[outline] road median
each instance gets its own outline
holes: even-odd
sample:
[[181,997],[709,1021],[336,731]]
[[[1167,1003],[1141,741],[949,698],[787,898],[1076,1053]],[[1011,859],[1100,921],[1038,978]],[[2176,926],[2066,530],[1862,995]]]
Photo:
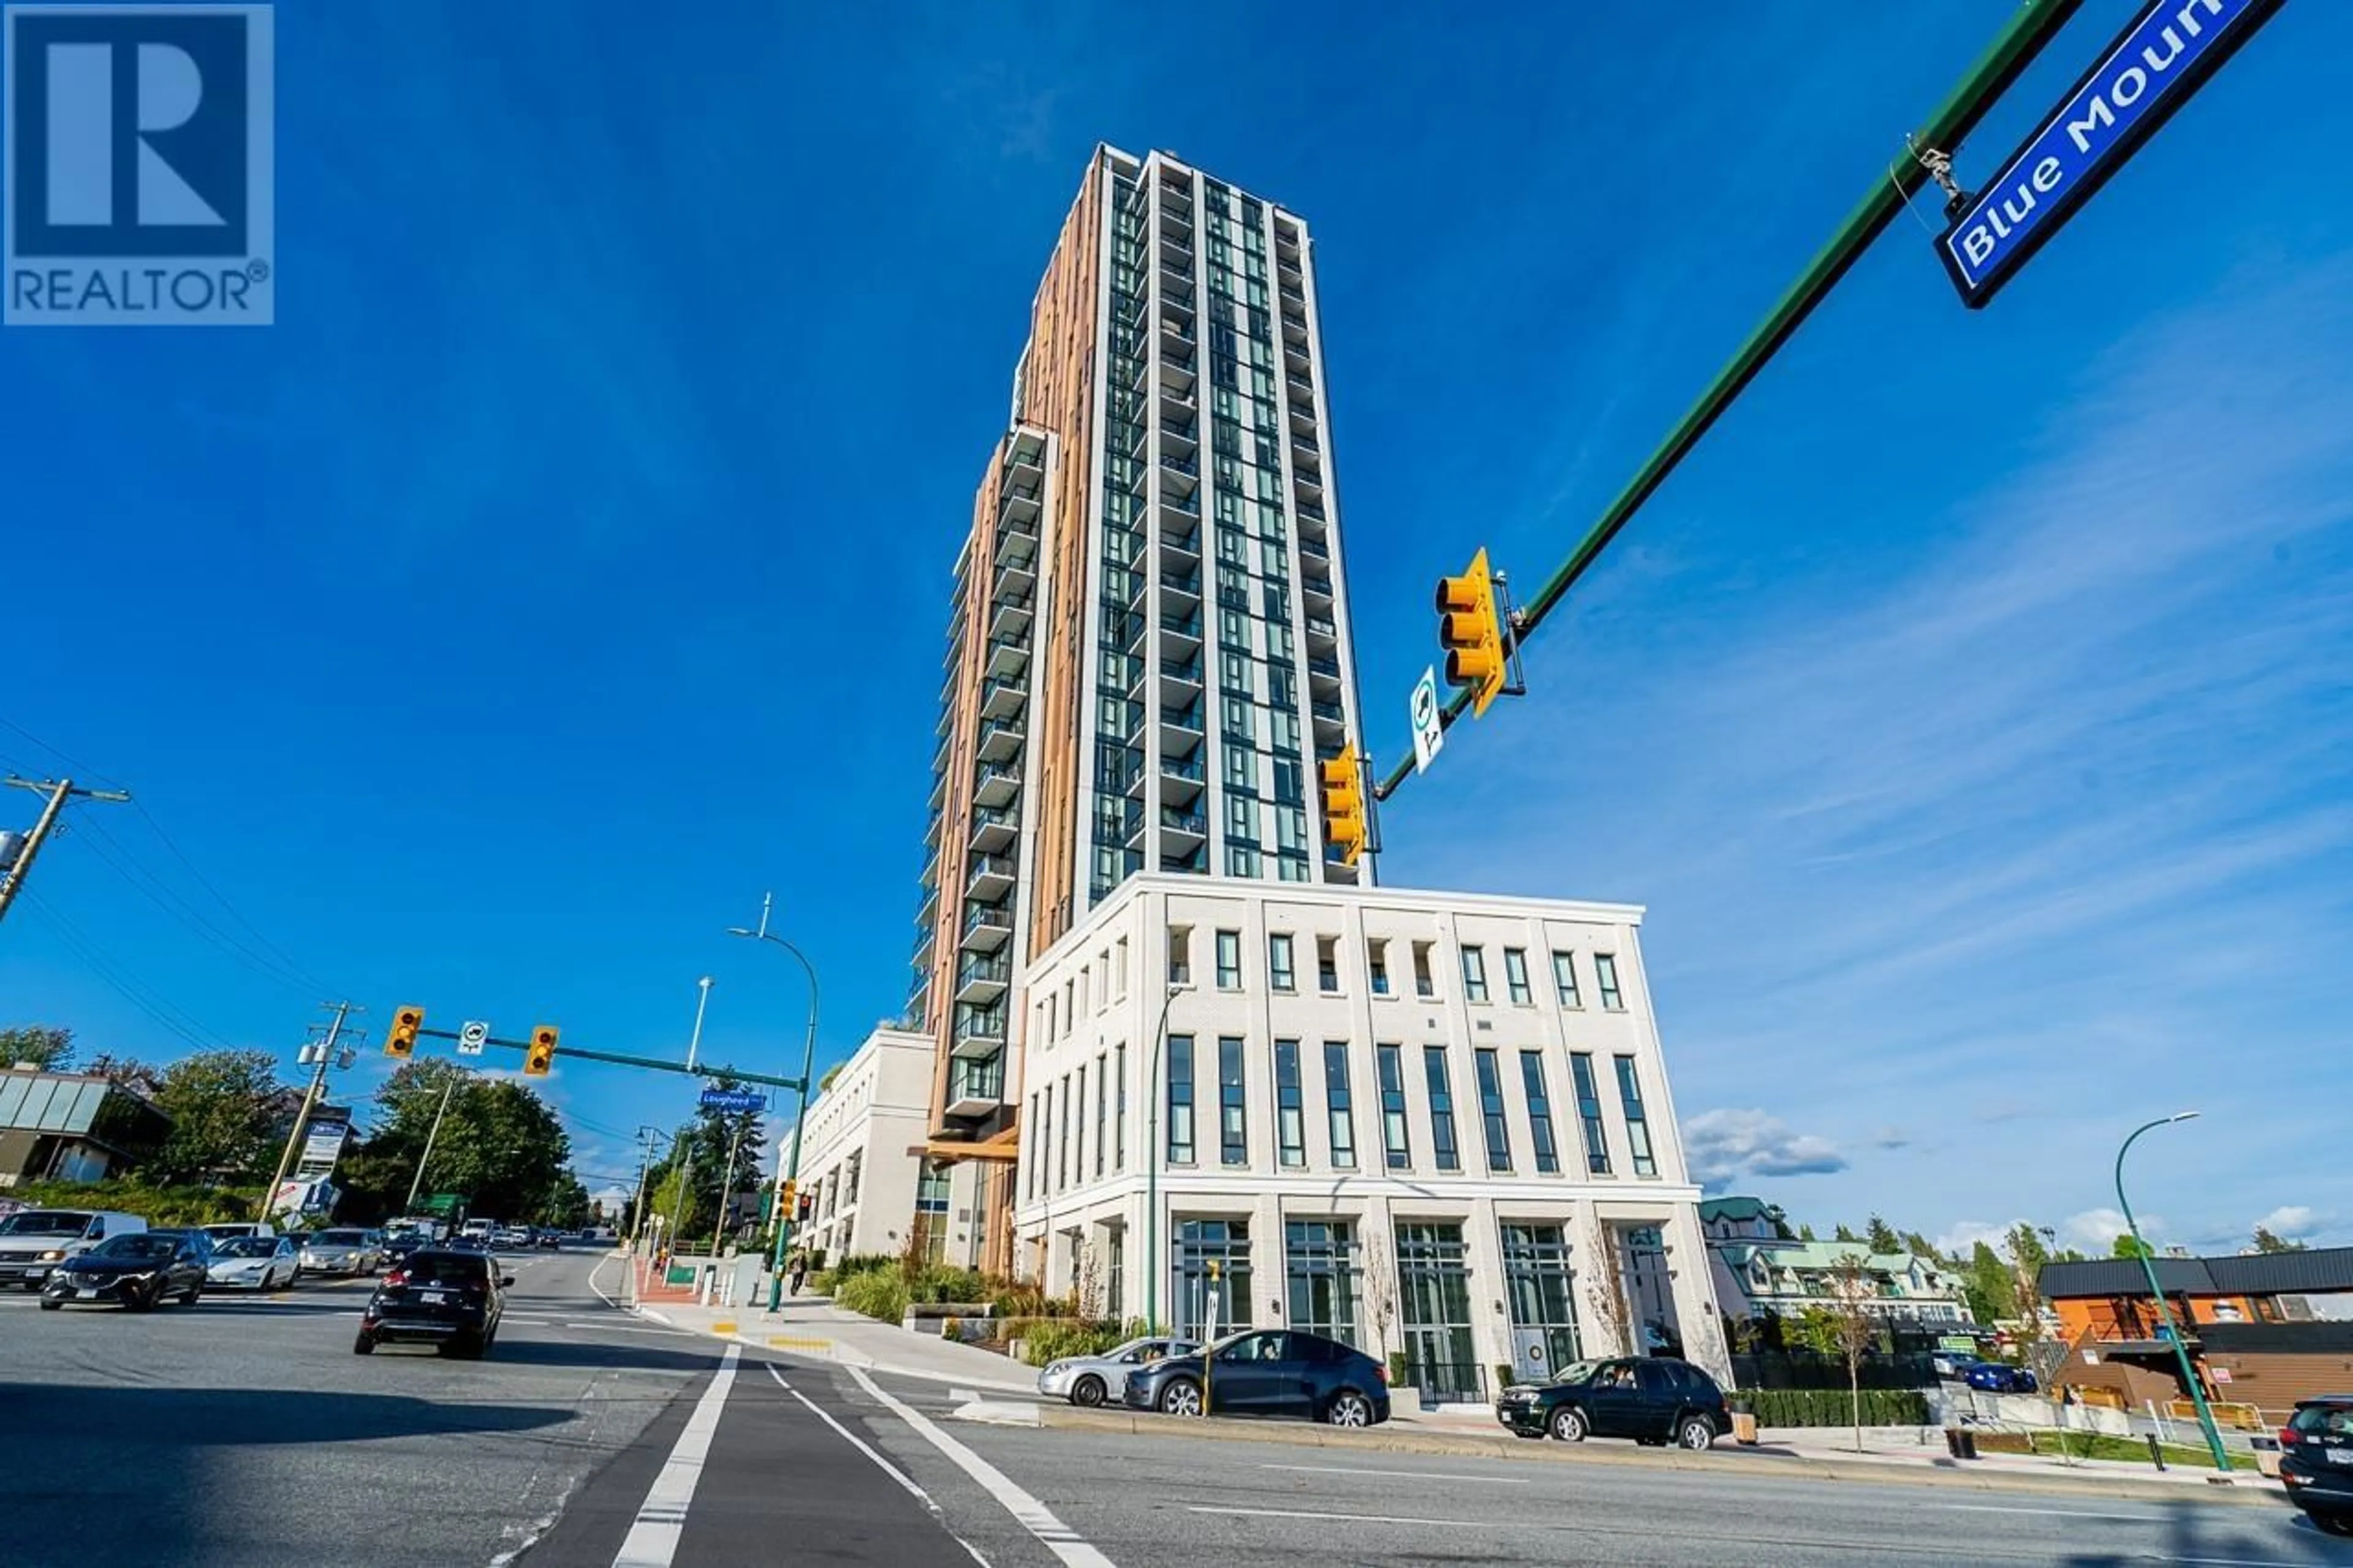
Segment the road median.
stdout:
[[1274,1444],[1369,1454],[1413,1453],[1569,1466],[1689,1471],[1711,1475],[1939,1487],[1978,1491],[2028,1492],[2090,1498],[2278,1508],[2277,1485],[2244,1476],[2231,1487],[2204,1483],[2195,1477],[2161,1480],[2104,1469],[2031,1468],[1942,1458],[1835,1458],[1767,1446],[1745,1448],[1724,1445],[1704,1453],[1588,1443],[1577,1445],[1429,1427],[1395,1420],[1368,1430],[1342,1429],[1314,1423],[1179,1417],[1046,1404],[1039,1407],[1039,1425],[1046,1428],[1127,1436]]

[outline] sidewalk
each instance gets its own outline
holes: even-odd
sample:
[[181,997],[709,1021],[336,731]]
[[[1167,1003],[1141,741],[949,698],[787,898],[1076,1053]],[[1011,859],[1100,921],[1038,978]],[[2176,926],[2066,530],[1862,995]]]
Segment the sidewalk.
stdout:
[[826,1298],[806,1295],[785,1298],[780,1314],[769,1314],[764,1292],[757,1300],[733,1306],[701,1306],[693,1289],[659,1284],[645,1258],[628,1258],[634,1277],[628,1305],[649,1321],[692,1332],[707,1333],[750,1347],[820,1359],[869,1371],[944,1383],[982,1393],[1036,1397],[1035,1371],[993,1352],[908,1331],[836,1307]]
[[[2212,1468],[2177,1464],[2161,1472],[2147,1462],[2103,1460],[2063,1461],[2052,1457],[1987,1454],[1975,1460],[1957,1460],[1948,1455],[1940,1428],[1863,1428],[1862,1452],[1856,1450],[1851,1427],[1761,1428],[1757,1445],[1743,1446],[1721,1439],[1715,1450],[1784,1462],[1803,1461],[1809,1468],[1829,1466],[1852,1475],[1878,1471],[1891,1479],[1929,1476],[1997,1486],[2014,1481],[2095,1488],[2114,1492],[2120,1487],[2162,1489],[2163,1495],[2274,1499],[2284,1494],[2282,1483],[2252,1471],[2232,1471],[2231,1487],[2214,1484]],[[1490,1415],[1451,1411],[1395,1415],[1393,1427],[1486,1442],[1506,1450],[1518,1444],[1541,1447],[1504,1433]],[[1620,1447],[1606,1440],[1596,1446],[1597,1452]]]

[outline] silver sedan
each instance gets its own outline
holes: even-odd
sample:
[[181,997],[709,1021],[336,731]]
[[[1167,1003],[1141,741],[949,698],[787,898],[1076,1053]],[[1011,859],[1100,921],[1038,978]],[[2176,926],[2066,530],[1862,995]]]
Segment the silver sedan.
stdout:
[[1124,1391],[1130,1370],[1171,1355],[1189,1354],[1199,1347],[1196,1342],[1165,1337],[1147,1337],[1133,1340],[1096,1356],[1066,1358],[1052,1362],[1040,1372],[1037,1385],[1041,1395],[1065,1399],[1078,1405],[1095,1406]]
[[364,1229],[339,1228],[315,1232],[301,1241],[299,1264],[302,1272],[357,1276],[372,1275],[380,1265],[380,1250]]

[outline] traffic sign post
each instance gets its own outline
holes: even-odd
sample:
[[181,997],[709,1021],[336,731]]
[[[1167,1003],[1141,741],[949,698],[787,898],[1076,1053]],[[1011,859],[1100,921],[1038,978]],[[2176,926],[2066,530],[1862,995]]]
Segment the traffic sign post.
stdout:
[[1443,729],[1438,700],[1435,666],[1427,668],[1413,689],[1409,708],[1413,734],[1416,773],[1425,771],[1442,747]]
[[458,1054],[477,1057],[483,1055],[490,1037],[490,1024],[484,1021],[468,1021],[461,1026],[456,1047]]

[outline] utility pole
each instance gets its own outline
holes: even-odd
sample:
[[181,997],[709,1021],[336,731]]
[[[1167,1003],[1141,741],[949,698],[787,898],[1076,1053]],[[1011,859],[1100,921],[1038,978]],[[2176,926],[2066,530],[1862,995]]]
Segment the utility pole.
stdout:
[[294,1161],[310,1116],[321,1095],[329,1066],[332,1061],[349,1014],[366,1010],[347,1000],[321,1005],[333,1007],[335,1017],[327,1027],[324,1041],[318,1046],[313,1074],[291,1127],[278,1169],[263,1199],[263,1217],[268,1219],[274,1209],[279,1190]]
[[419,1159],[403,1213],[413,1213],[425,1173],[452,1094],[459,1079],[454,1074],[447,1083],[435,1118],[428,1131],[428,1138]]
[[739,1120],[730,1142],[728,1155],[724,1166],[719,1198],[719,1217],[714,1234],[714,1250],[718,1235],[724,1230],[729,1217],[733,1174],[744,1129],[744,1122]]
[[48,798],[35,826],[10,862],[0,865],[0,921],[4,919],[69,799],[80,798],[116,803],[131,801],[128,792],[93,790],[76,786],[70,779],[34,781],[10,774],[0,784],[47,795]]
[[628,1246],[634,1253],[645,1232],[645,1214],[646,1186],[650,1166],[650,1152],[653,1142],[659,1136],[659,1129],[642,1125],[636,1133],[640,1148],[640,1168],[636,1198],[629,1214],[630,1225]]

